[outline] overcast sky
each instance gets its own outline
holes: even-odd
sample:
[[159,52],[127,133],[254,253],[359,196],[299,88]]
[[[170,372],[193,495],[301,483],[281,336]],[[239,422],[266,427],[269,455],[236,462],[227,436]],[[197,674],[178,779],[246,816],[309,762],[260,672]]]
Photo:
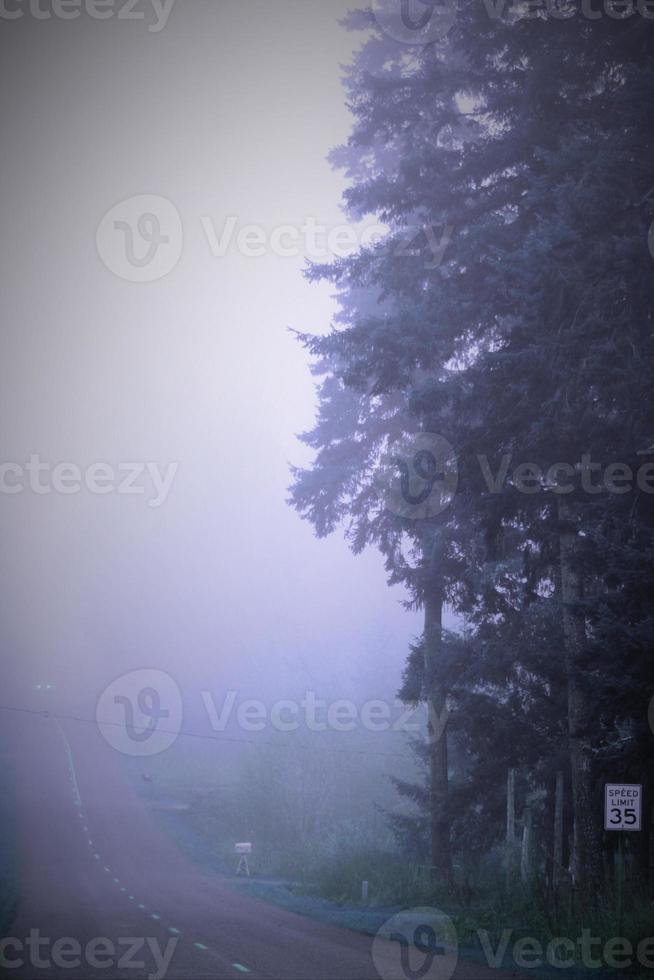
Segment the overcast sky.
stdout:
[[[340,81],[341,67],[359,40],[338,25],[349,4],[336,0],[178,0],[161,31],[149,2],[140,1],[145,20],[37,19],[30,13],[0,26],[5,96],[0,137],[3,300],[2,461],[22,466],[33,453],[48,464],[71,462],[84,474],[93,463],[154,462],[162,469],[178,464],[172,487],[159,507],[146,481],[144,494],[1,493],[2,533],[0,610],[5,658],[24,682],[47,677],[91,694],[126,667],[160,666],[187,685],[234,686],[258,696],[327,685],[336,695],[365,680],[378,662],[391,687],[398,684],[408,641],[419,625],[399,607],[400,593],[388,590],[377,554],[353,558],[340,538],[321,542],[285,503],[289,462],[306,458],[294,435],[312,424],[315,395],[305,356],[286,328],[325,331],[335,308],[328,289],[302,281],[303,256],[214,254],[206,228],[220,236],[230,215],[235,233],[250,223],[269,233],[279,225],[339,225],[342,179],[324,160],[330,148],[346,139],[349,123]],[[145,194],[167,198],[181,216],[180,259],[166,276],[151,282],[125,281],[98,252],[96,233],[103,216],[120,201]]]

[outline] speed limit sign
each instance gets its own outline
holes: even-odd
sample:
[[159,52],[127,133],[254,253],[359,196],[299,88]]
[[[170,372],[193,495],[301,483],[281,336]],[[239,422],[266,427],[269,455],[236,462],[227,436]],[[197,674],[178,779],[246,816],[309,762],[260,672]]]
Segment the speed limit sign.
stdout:
[[642,784],[605,784],[605,830],[620,831],[641,831],[642,794]]

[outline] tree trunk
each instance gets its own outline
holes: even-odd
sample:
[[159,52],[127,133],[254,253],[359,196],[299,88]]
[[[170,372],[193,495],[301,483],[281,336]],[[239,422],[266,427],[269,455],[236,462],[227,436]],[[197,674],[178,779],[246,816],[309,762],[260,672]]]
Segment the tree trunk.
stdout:
[[439,549],[437,543],[433,549],[428,571],[428,579],[424,602],[424,657],[425,697],[428,713],[430,829],[430,852],[432,875],[450,882],[452,875],[450,844],[450,823],[448,803],[448,759],[446,694],[442,685],[435,683],[433,666],[438,658],[442,640],[443,591]]
[[594,904],[602,885],[602,845],[599,803],[593,791],[591,735],[593,722],[593,709],[583,682],[583,669],[581,662],[586,636],[584,615],[577,605],[584,598],[583,579],[577,555],[577,536],[568,502],[559,495],[558,512],[562,526],[560,532],[560,584],[563,607],[563,623],[568,703],[568,729],[571,772],[573,817],[573,839],[572,872],[574,887],[585,907]]
[[528,802],[525,807],[523,819],[523,831],[521,849],[521,860],[520,864],[521,878],[523,884],[527,884],[532,881],[533,873],[534,841],[533,812],[532,803]]
[[558,771],[556,775],[554,812],[554,837],[552,882],[554,890],[561,884],[563,865],[563,813],[564,779],[563,772]]
[[515,769],[509,768],[507,775],[507,803],[506,826],[506,845],[505,862],[506,884],[507,892],[510,892],[513,886],[515,858]]

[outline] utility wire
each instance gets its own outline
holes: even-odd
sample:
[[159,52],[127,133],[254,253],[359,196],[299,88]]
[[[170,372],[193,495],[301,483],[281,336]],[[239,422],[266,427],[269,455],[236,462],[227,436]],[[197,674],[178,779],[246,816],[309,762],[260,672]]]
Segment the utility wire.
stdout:
[[[164,734],[214,741],[224,741],[241,745],[245,744],[273,748],[284,748],[296,751],[319,752],[334,754],[372,756],[397,759],[406,763],[408,756],[397,753],[374,750],[352,748],[348,749],[340,749],[332,747],[316,747],[303,744],[294,745],[287,742],[260,741],[221,734],[210,734],[187,731],[182,729],[176,730],[160,728],[154,729]],[[0,704],[0,710],[75,722],[100,727],[104,726],[127,729],[124,723],[79,717],[75,715],[63,714],[44,709],[34,709]]]

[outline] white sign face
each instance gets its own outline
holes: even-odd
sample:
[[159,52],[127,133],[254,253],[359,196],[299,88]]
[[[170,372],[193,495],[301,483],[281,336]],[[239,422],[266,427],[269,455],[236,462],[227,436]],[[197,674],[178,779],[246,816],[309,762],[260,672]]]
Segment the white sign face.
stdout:
[[605,784],[605,830],[620,831],[641,831],[642,794],[642,786],[638,784]]

